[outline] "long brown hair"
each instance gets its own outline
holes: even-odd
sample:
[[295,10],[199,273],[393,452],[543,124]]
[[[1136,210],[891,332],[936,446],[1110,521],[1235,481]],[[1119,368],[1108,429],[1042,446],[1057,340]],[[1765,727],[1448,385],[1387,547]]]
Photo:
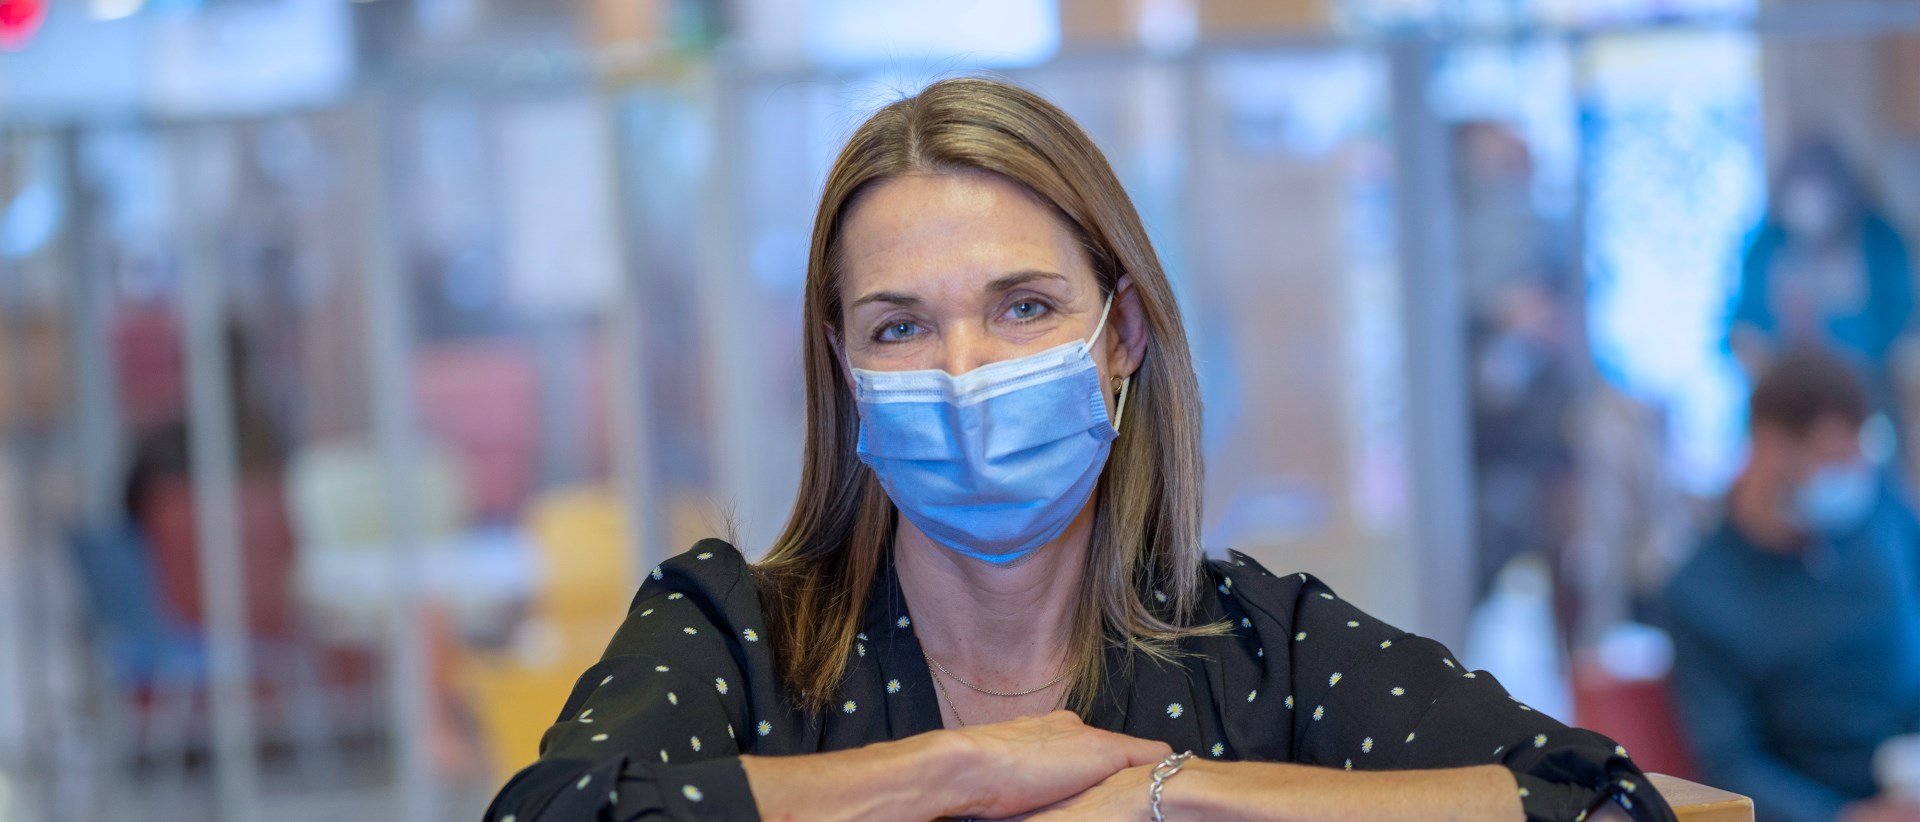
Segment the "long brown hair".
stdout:
[[803,708],[824,711],[835,699],[873,582],[883,568],[898,513],[873,474],[856,456],[857,408],[843,377],[828,329],[840,332],[841,307],[837,248],[845,212],[857,195],[879,181],[901,176],[967,169],[990,171],[1020,184],[1049,204],[1085,247],[1102,290],[1112,294],[1123,275],[1130,275],[1150,332],[1145,358],[1132,379],[1126,424],[1115,442],[1098,485],[1092,537],[1071,638],[1072,701],[1087,709],[1106,674],[1104,652],[1110,646],[1164,660],[1175,657],[1181,636],[1220,633],[1224,626],[1194,624],[1203,553],[1200,538],[1202,499],[1201,418],[1197,382],[1172,289],[1133,205],[1099,149],[1070,117],[1046,100],[1016,85],[989,79],[955,77],[878,110],[856,130],[831,167],[815,219],[805,289],[803,352],[806,383],[807,427],[801,484],[788,524],[754,569],[781,678]]

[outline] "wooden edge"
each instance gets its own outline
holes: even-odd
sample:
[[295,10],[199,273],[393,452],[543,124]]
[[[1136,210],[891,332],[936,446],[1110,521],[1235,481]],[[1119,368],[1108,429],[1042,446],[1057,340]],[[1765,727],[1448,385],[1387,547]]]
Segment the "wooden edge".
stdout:
[[1653,785],[1664,797],[1680,819],[1686,822],[1753,822],[1755,814],[1752,800],[1746,796],[1664,774],[1647,774]]

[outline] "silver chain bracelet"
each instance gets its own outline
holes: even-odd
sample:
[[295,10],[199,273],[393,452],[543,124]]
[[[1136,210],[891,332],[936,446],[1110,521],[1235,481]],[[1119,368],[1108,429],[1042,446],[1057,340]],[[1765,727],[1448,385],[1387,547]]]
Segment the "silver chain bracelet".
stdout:
[[1150,788],[1150,806],[1154,822],[1165,822],[1161,809],[1161,795],[1165,782],[1183,769],[1186,760],[1194,756],[1193,751],[1189,750],[1184,752],[1171,755],[1156,766],[1152,773],[1152,782]]

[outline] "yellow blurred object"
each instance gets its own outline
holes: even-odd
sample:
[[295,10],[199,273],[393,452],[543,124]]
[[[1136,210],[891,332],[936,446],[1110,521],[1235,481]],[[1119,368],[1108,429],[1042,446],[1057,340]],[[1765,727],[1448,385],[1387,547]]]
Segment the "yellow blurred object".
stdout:
[[460,687],[474,708],[499,783],[536,758],[541,734],[554,720],[580,673],[596,662],[624,617],[635,586],[625,513],[611,488],[585,487],[553,491],[540,496],[530,506],[523,522],[545,571],[517,640],[508,650],[462,649],[455,664]]

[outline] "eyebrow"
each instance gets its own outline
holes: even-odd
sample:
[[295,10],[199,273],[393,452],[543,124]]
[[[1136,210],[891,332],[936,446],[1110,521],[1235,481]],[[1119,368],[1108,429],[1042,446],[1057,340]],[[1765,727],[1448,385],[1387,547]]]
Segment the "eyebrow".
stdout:
[[[991,293],[1005,292],[1024,284],[1043,279],[1051,279],[1065,282],[1067,278],[1055,272],[1033,269],[1014,272],[997,278],[987,283],[986,290]],[[906,307],[913,307],[923,304],[921,298],[907,293],[888,291],[880,291],[864,295],[851,303],[846,310],[851,311],[870,303],[884,302]]]

